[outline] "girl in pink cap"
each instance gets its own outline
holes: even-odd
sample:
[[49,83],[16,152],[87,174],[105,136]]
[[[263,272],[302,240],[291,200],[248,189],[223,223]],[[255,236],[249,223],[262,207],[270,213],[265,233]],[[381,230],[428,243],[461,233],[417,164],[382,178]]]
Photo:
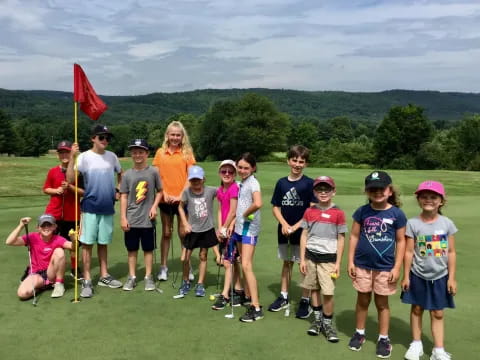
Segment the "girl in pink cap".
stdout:
[[451,355],[444,350],[444,308],[454,308],[453,296],[457,293],[457,286],[455,277],[456,269],[455,233],[457,229],[453,222],[441,214],[441,209],[445,203],[445,193],[444,186],[439,182],[429,180],[421,183],[415,192],[421,211],[420,215],[408,220],[406,231],[406,237],[407,241],[404,262],[404,277],[402,281],[402,303],[411,304],[411,328],[413,340],[404,356],[406,360],[417,360],[424,354],[421,340],[422,326],[422,318],[424,310],[430,311],[431,327],[434,343],[431,360],[451,360]]

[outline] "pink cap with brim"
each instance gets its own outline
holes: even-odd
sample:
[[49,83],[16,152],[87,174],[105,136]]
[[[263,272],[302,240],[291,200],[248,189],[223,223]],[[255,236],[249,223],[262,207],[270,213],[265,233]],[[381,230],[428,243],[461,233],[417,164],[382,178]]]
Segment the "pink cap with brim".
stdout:
[[443,197],[445,197],[445,192],[443,184],[439,182],[430,180],[428,180],[423,182],[418,186],[416,192],[415,190],[415,194],[417,194],[422,191],[431,191],[436,193],[442,196]]
[[328,176],[318,176],[314,181],[313,186],[314,188],[321,183],[325,183],[334,188],[336,187],[333,178],[332,178]]

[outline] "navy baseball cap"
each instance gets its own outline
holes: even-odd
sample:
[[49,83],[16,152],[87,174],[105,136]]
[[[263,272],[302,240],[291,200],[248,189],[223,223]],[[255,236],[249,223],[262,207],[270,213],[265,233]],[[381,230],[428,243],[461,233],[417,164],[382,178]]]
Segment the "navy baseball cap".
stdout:
[[94,125],[92,128],[92,136],[103,135],[107,134],[111,136],[113,136],[113,135],[106,125],[97,124],[99,125]]
[[392,180],[390,176],[386,172],[382,171],[374,171],[365,178],[365,189],[367,190],[373,188],[385,188],[391,184],[392,184]]
[[129,149],[134,148],[140,148],[149,151],[149,146],[146,140],[144,139],[135,139],[134,138],[128,147]]

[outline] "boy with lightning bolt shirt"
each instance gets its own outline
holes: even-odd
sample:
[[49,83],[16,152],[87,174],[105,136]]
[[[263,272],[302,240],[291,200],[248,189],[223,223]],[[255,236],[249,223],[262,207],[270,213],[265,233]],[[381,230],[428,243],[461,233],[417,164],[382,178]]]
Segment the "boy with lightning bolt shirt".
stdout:
[[147,143],[144,139],[135,139],[129,146],[130,153],[133,161],[133,168],[127,170],[124,174],[120,188],[120,207],[121,227],[124,232],[125,245],[128,252],[128,259],[129,275],[127,280],[122,289],[128,291],[133,290],[137,283],[135,271],[136,267],[138,250],[141,243],[144,254],[145,269],[144,286],[145,291],[150,291],[155,290],[155,285],[152,274],[153,262],[153,252],[155,248],[155,239],[154,222],[157,215],[157,210],[162,194],[162,186],[158,169],[147,164],[149,152],[149,147]]

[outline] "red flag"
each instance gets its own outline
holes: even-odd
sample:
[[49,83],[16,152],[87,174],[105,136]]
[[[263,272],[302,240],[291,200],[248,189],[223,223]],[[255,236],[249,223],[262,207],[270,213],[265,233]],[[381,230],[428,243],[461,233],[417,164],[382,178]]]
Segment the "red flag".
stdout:
[[74,101],[80,103],[80,109],[88,116],[93,120],[97,120],[101,115],[107,108],[107,106],[100,98],[96,93],[80,65],[74,63]]

